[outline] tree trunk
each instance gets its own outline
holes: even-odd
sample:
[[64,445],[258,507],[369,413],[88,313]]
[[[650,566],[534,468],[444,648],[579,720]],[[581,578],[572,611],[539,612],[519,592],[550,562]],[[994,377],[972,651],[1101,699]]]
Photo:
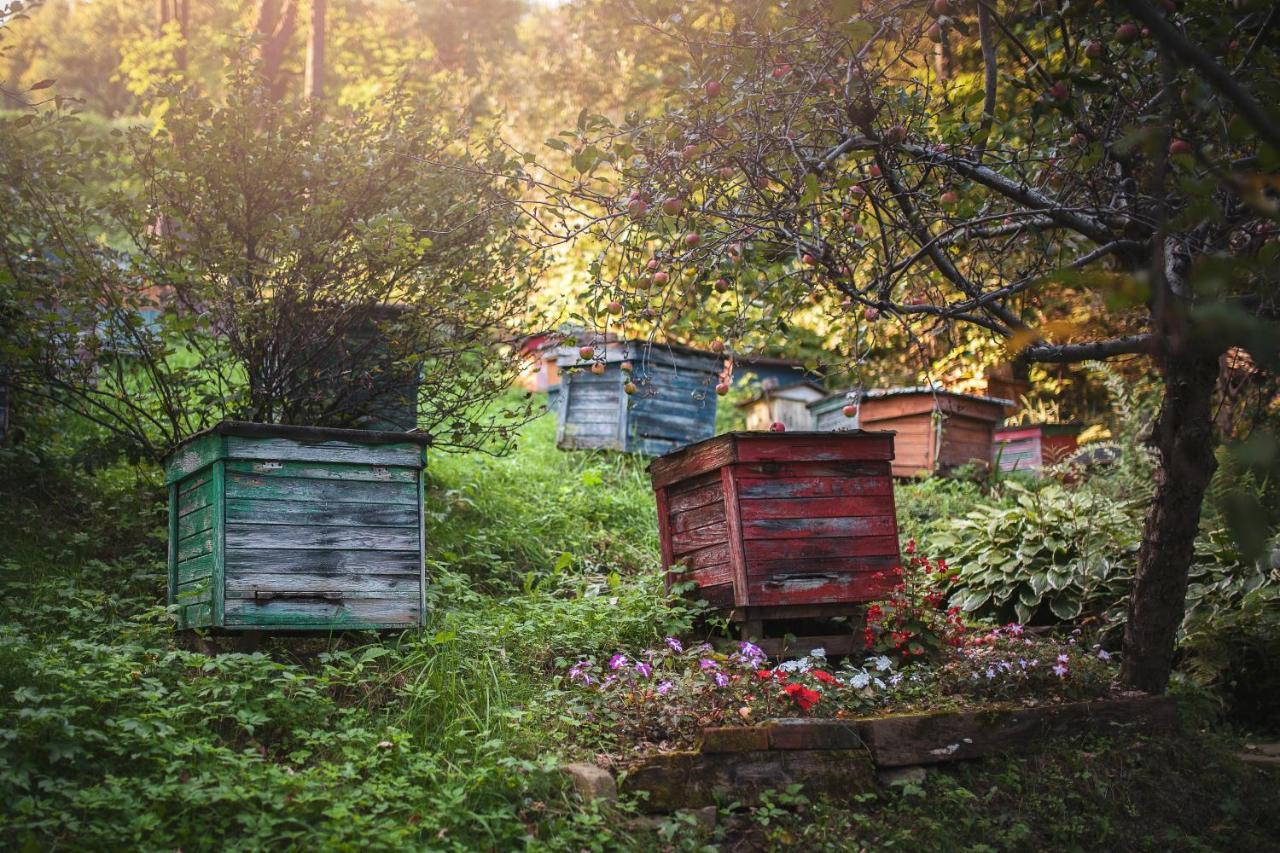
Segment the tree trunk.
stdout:
[[326,0],[311,0],[304,88],[305,98],[312,100],[324,99],[325,60],[325,26]]
[[1169,679],[1178,629],[1184,614],[1186,590],[1205,492],[1216,467],[1212,403],[1219,367],[1218,353],[1183,344],[1167,354],[1164,365],[1165,397],[1151,437],[1159,458],[1155,497],[1147,514],[1125,629],[1121,682],[1128,687],[1155,693],[1164,692]]

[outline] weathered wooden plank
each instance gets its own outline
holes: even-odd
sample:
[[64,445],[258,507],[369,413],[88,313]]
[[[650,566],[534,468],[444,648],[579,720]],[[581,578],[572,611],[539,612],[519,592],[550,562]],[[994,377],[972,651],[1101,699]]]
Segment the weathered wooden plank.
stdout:
[[877,577],[871,572],[857,572],[844,574],[833,573],[825,574],[820,573],[796,574],[791,576],[760,581],[748,581],[748,596],[753,605],[812,604],[873,601],[885,598],[891,593],[896,581],[893,577]]
[[210,465],[222,455],[223,437],[211,433],[192,440],[175,453],[171,454],[165,461],[165,480],[166,484],[182,480]]
[[688,441],[660,438],[642,437],[634,437],[626,447],[627,451],[651,457],[659,457],[685,446],[689,443]]
[[862,433],[854,435],[826,434],[809,438],[795,437],[791,440],[780,442],[763,435],[758,437],[746,435],[738,437],[738,459],[743,462],[756,462],[779,461],[788,462],[811,461],[856,461],[887,460],[893,458],[893,437],[886,435],[880,436]]
[[672,499],[693,490],[702,488],[711,484],[721,490],[721,475],[717,469],[679,481],[667,486],[668,492]]
[[167,488],[168,496],[167,547],[166,557],[167,579],[167,605],[174,605],[176,596],[176,589],[179,582],[177,544],[178,540],[177,527],[179,497],[178,492],[178,483],[169,483]]
[[818,538],[798,541],[794,539],[754,539],[745,541],[745,554],[749,563],[754,560],[791,559],[825,559],[854,556],[891,556],[896,558],[900,552],[897,536],[881,536]]
[[570,420],[565,423],[565,437],[584,438],[598,437],[603,438],[614,438],[618,431],[617,421],[613,419],[608,420],[592,420],[586,421]]
[[213,598],[212,586],[208,579],[204,579],[179,585],[176,599],[178,604],[183,606],[202,603],[211,603]]
[[226,559],[228,571],[247,572],[296,572],[326,574],[366,573],[377,574],[398,574],[418,571],[420,564],[417,550],[390,551],[382,550],[326,550],[292,549],[280,547],[244,548],[231,546],[227,548]]
[[670,513],[672,533],[681,533],[711,524],[724,522],[726,518],[725,506],[723,502],[719,502],[680,512]]
[[713,545],[723,544],[726,540],[727,528],[725,521],[684,532],[672,534],[672,542],[673,554],[677,557]]
[[270,499],[313,502],[320,504],[336,502],[389,504],[417,506],[416,487],[411,483],[389,482],[360,482],[320,480],[289,477],[269,477],[233,472],[227,475],[226,494],[228,498]]
[[889,466],[884,463],[874,463],[884,466],[883,474],[858,477],[838,476],[795,476],[764,478],[744,477],[740,470],[736,471],[740,497],[745,500],[760,498],[765,499],[835,497],[882,496],[892,495],[892,480],[889,474]]
[[179,626],[183,628],[200,628],[213,626],[213,608],[211,603],[206,602],[184,606],[180,609]]
[[259,477],[284,477],[318,480],[361,481],[415,483],[418,469],[414,467],[399,467],[379,465],[359,465],[347,463],[324,463],[228,460],[226,464],[226,472],[253,475]]
[[886,514],[892,510],[883,496],[860,497],[779,498],[745,499],[740,501],[741,518],[745,522],[768,519],[806,519],[877,516]]
[[212,553],[214,548],[214,540],[213,531],[210,529],[178,541],[178,557],[179,565],[188,560]]
[[213,573],[214,556],[211,552],[207,554],[179,562],[177,568],[177,583],[181,584],[205,578],[211,578]]
[[258,593],[324,593],[343,597],[394,598],[401,594],[417,596],[420,579],[417,571],[391,575],[360,573],[330,573],[322,574],[291,572],[287,573],[268,573],[231,570],[226,577],[226,594],[228,598],[252,598]]
[[892,535],[896,530],[895,519],[890,516],[874,517],[813,519],[786,519],[762,520],[743,523],[745,539],[777,539],[823,537],[875,536]]
[[724,584],[732,584],[734,576],[733,568],[728,561],[695,570],[687,575],[701,588],[718,586]]
[[667,485],[716,469],[733,462],[737,459],[732,436],[720,436],[653,461],[649,467],[651,479],[655,487]]
[[215,507],[212,504],[190,512],[177,518],[176,522],[177,536],[181,539],[212,529],[213,525]]
[[730,557],[727,542],[687,553],[681,556],[679,562],[692,570],[728,562]]
[[668,499],[670,512],[681,512],[723,501],[723,491],[721,485],[717,482],[672,495]]
[[249,438],[237,436],[225,436],[226,459],[237,459],[326,463],[339,462],[386,466],[421,467],[423,460],[423,449],[414,443],[366,445],[337,441],[307,443],[281,438]]
[[226,519],[231,522],[254,522],[262,524],[288,524],[341,525],[375,527],[382,526],[406,527],[415,525],[418,518],[418,507],[400,504],[386,506],[374,503],[353,503],[337,502],[321,504],[300,501],[229,498],[226,503]]
[[414,527],[366,527],[329,525],[325,526],[251,523],[228,522],[225,540],[228,548],[285,548],[301,550],[369,550],[404,551],[418,548],[418,530]]
[[419,623],[420,614],[416,590],[411,596],[389,599],[354,599],[337,602],[320,599],[311,601],[274,599],[260,603],[245,599],[231,599],[226,602],[225,623],[227,627],[250,628],[305,629],[328,628],[336,630],[413,627]]
[[217,498],[210,482],[206,481],[198,487],[181,493],[178,500],[178,513],[180,517],[212,505]]
[[213,464],[210,487],[214,495],[212,536],[213,540],[211,585],[213,590],[212,607],[212,616],[213,624],[219,626],[223,625],[225,593],[225,562],[226,540],[225,496],[227,491],[226,461],[220,459]]
[[787,558],[749,560],[747,564],[747,578],[753,582],[810,574],[824,574],[839,575],[853,573],[870,573],[883,572],[898,578],[900,561],[896,555],[851,555],[838,557],[793,559]]
[[744,555],[744,523],[741,516],[741,507],[737,489],[737,483],[729,466],[721,467],[721,483],[725,498],[724,503],[726,518],[726,534],[730,556],[729,563],[732,573],[735,606],[741,606],[749,602]]
[[732,582],[709,585],[700,585],[697,593],[698,597],[704,600],[714,608],[727,609],[734,606],[735,595],[734,586]]

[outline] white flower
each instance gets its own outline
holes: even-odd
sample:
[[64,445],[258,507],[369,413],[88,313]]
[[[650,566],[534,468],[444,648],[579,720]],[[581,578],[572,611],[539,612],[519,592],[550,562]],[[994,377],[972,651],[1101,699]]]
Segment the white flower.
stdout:
[[893,662],[888,656],[882,655],[875,659],[874,665],[877,671],[883,672],[892,668]]
[[862,689],[868,686],[871,681],[871,677],[864,671],[859,671],[853,675],[850,681],[851,686],[856,689]]

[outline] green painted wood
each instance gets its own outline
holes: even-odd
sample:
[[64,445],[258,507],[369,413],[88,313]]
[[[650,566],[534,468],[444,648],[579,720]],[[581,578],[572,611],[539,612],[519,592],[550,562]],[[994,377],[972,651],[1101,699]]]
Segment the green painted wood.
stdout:
[[209,505],[177,517],[176,521],[177,535],[180,540],[212,529],[214,521],[215,506]]
[[180,517],[212,505],[215,499],[212,483],[206,478],[202,484],[194,488],[180,492],[178,499],[178,513]]
[[228,600],[225,618],[226,627],[250,628],[343,629],[414,627],[419,621],[418,595],[415,591],[410,597],[371,599],[357,599],[334,602],[321,599],[309,600],[288,600],[278,599],[261,602],[239,599]]
[[213,509],[213,560],[211,582],[213,590],[212,609],[212,620],[214,625],[221,627],[224,623],[225,584],[225,552],[227,544],[227,524],[225,514],[226,476],[224,460],[218,460],[213,466],[211,485],[215,498]]
[[176,583],[180,584],[203,578],[211,578],[213,574],[214,556],[212,552],[203,556],[179,562],[177,568]]
[[227,475],[226,498],[246,498],[251,499],[301,501],[325,504],[337,502],[417,506],[417,493],[413,483],[349,481],[333,481],[287,477],[268,477],[234,472]]
[[425,470],[419,470],[417,482],[419,499],[418,507],[419,561],[419,612],[418,625],[420,629],[426,626],[426,588],[427,582],[425,566],[425,550],[426,540],[425,517]]
[[204,628],[213,626],[213,609],[211,604],[206,602],[182,607],[180,625],[185,628]]
[[179,484],[175,482],[168,485],[168,519],[167,564],[168,579],[167,590],[167,603],[171,605],[175,604],[175,590],[179,580],[178,576],[177,531]]
[[194,439],[169,456],[165,463],[165,480],[166,484],[182,480],[207,467],[223,456],[223,437],[215,434],[209,434]]
[[379,550],[402,551],[417,550],[419,537],[415,527],[371,527],[324,525],[296,525],[232,522],[226,525],[225,544],[230,548],[264,548],[281,547],[299,550]]
[[213,553],[214,547],[214,531],[211,529],[183,539],[179,539],[177,548],[179,564],[190,559]]
[[237,459],[323,463],[341,462],[366,465],[421,467],[423,459],[423,448],[413,443],[398,444],[365,445],[336,441],[305,443],[283,438],[253,438],[237,436],[226,436],[226,459]]
[[285,477],[322,480],[416,483],[417,466],[360,465],[348,463],[321,463],[274,461],[257,461],[232,459],[226,462],[227,472],[255,475],[263,477]]
[[375,503],[329,503],[321,504],[299,501],[228,498],[226,502],[226,517],[229,522],[255,522],[260,524],[317,525],[329,525],[410,527],[417,524],[419,515],[417,507],[406,505],[383,505]]
[[243,548],[229,547],[226,552],[227,563],[237,571],[331,573],[364,572],[378,574],[392,574],[417,571],[420,567],[418,550],[396,551],[355,551],[266,548]]
[[170,599],[177,605],[180,627],[222,627],[240,630],[339,630],[369,628],[405,628],[425,624],[425,559],[422,467],[425,460],[420,442],[374,433],[366,445],[347,432],[232,424],[225,430],[198,437],[171,456],[166,471],[186,473],[170,482]]
[[294,572],[282,573],[260,573],[233,569],[226,578],[226,599],[253,598],[260,593],[332,593],[351,598],[386,597],[390,594],[410,593],[417,598],[419,590],[419,576],[417,572],[388,575],[379,575],[363,573],[342,573],[314,574]]

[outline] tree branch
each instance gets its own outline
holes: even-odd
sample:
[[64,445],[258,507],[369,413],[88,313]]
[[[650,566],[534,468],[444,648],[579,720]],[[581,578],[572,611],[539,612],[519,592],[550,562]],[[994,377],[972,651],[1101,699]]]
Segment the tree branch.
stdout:
[[1067,363],[1090,360],[1100,360],[1123,354],[1153,354],[1156,348],[1154,335],[1144,334],[1084,343],[1068,344],[1033,344],[1022,351],[1021,356],[1029,361],[1045,363]]
[[1248,122],[1274,147],[1280,150],[1280,126],[1250,94],[1246,89],[1242,86],[1204,50],[1188,41],[1162,14],[1142,0],[1119,0],[1123,5],[1181,60],[1191,65],[1221,94],[1232,102]]

